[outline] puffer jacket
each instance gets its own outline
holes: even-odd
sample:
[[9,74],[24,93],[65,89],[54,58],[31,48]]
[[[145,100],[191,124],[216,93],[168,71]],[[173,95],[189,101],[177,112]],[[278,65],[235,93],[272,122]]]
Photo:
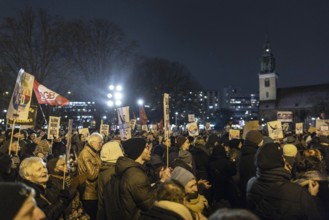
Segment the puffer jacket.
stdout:
[[296,219],[324,219],[321,214],[315,197],[311,196],[307,190],[296,184],[290,182],[290,173],[283,168],[275,168],[275,169],[264,171],[257,170],[257,176],[249,180],[247,188],[247,196],[248,208],[263,219],[287,219],[291,220]]
[[[113,219],[111,212],[112,211],[111,207],[121,207],[122,212],[121,212],[123,220],[127,219],[128,220],[138,219],[140,216],[140,212],[149,210],[152,206],[155,200],[155,193],[152,188],[144,168],[142,165],[129,158],[125,157],[121,157],[117,160],[116,167],[116,174],[120,179],[120,186],[118,196],[117,198],[114,198],[112,194],[108,191],[104,190],[103,198],[104,204],[104,208],[106,212],[107,219]],[[109,187],[106,185],[106,189]]]
[[86,175],[87,178],[84,193],[83,191],[82,199],[85,200],[96,200],[98,199],[97,194],[97,182],[99,171],[101,164],[101,160],[98,153],[91,147],[87,144],[80,153],[78,157],[78,174],[81,175]]

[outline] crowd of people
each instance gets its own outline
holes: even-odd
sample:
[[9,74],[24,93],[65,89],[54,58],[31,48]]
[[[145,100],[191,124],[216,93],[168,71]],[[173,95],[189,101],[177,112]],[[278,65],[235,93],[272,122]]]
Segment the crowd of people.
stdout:
[[25,129],[9,129],[0,136],[0,196],[3,202],[0,206],[0,219],[100,219],[139,219],[143,220],[156,219],[263,219],[329,219],[329,187],[328,182],[329,160],[329,136],[316,136],[315,130],[310,129],[302,135],[287,133],[282,140],[273,140],[262,131],[252,130],[246,133],[244,139],[229,139],[228,132],[206,131],[195,138],[183,133],[174,134],[167,138],[160,132],[139,131],[135,133],[133,138],[123,141],[117,133],[106,135],[95,132],[86,137],[75,130],[71,136],[61,131],[60,136],[50,140],[43,130]]

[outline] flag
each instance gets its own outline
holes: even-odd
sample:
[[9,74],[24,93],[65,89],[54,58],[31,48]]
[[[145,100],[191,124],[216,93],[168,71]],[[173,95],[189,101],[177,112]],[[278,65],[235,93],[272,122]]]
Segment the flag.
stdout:
[[145,110],[143,106],[141,106],[140,109],[140,117],[141,125],[147,125],[147,121],[148,119],[146,115]]
[[29,111],[31,102],[32,94],[32,90],[34,78],[34,76],[26,72],[22,69],[20,69],[16,82],[13,93],[11,98],[6,117],[7,119],[26,120],[28,119]]
[[120,132],[121,140],[127,140],[131,138],[131,132],[130,121],[129,110],[129,106],[124,107],[118,108],[117,109],[118,117],[118,121]]
[[34,92],[37,98],[39,104],[46,104],[60,106],[68,105],[70,101],[64,97],[53,91],[47,88],[39,83],[35,80],[34,79],[34,84],[33,86]]

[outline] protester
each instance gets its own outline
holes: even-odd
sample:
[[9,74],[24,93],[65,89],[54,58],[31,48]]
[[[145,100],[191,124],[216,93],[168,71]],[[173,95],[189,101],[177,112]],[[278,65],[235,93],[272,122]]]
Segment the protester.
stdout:
[[38,206],[46,215],[47,219],[52,220],[56,220],[64,216],[65,209],[70,203],[74,195],[69,192],[71,191],[65,190],[59,191],[57,187],[53,183],[48,181],[49,179],[48,171],[45,164],[41,158],[37,157],[31,157],[23,160],[21,164],[20,163],[19,173],[23,183],[24,183],[36,191],[36,196],[35,198]]
[[101,168],[101,160],[99,156],[99,152],[101,149],[103,142],[103,136],[98,133],[92,133],[88,139],[87,144],[83,149],[78,157],[78,175],[86,175],[86,179],[85,188],[82,193],[82,200],[83,206],[85,210],[92,220],[96,219],[97,215],[98,204],[97,186],[97,182],[100,166]]
[[319,184],[315,181],[308,181],[308,190],[301,187],[296,184],[290,182],[291,176],[291,171],[286,168],[283,156],[283,151],[278,143],[268,143],[258,149],[256,156],[257,175],[249,180],[247,188],[247,196],[248,208],[255,213],[262,219],[322,219],[319,208],[317,205],[315,198],[318,192]]
[[[140,212],[149,210],[152,206],[155,200],[154,189],[151,188],[151,184],[149,180],[143,165],[145,162],[150,160],[152,148],[149,146],[144,138],[132,138],[122,143],[126,157],[122,157],[118,158],[115,169],[116,173],[108,183],[105,188],[103,196],[104,208],[104,218],[99,219],[120,219],[127,220],[138,219],[140,216]],[[112,182],[117,181],[116,184]]]
[[31,188],[21,183],[0,183],[0,197],[3,201],[0,207],[0,213],[1,219],[6,220],[42,220],[46,219],[46,215],[37,205],[35,201],[35,191]]
[[178,181],[183,187],[184,185],[185,194],[184,205],[192,211],[194,216],[201,219],[204,218],[204,215],[207,215],[209,207],[207,199],[202,195],[199,194],[198,189],[197,183],[196,179],[192,173],[185,169],[181,167],[177,167],[172,171],[170,179],[172,179]]
[[185,195],[184,188],[180,183],[174,180],[170,180],[160,185],[157,191],[156,196],[156,201],[152,207],[146,212],[142,212],[141,215],[140,220],[154,220],[152,219],[159,220],[192,220],[193,218],[191,212],[184,205],[184,199]]

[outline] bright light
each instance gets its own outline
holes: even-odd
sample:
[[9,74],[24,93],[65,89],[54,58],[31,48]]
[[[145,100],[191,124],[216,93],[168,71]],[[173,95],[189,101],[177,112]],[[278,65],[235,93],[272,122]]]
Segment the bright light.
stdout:
[[115,105],[117,106],[119,106],[123,103],[119,100],[116,100]]
[[141,118],[137,117],[137,121],[141,120],[139,119]]
[[107,116],[103,116],[103,119],[107,119]]
[[123,98],[123,94],[119,92],[117,92],[114,94],[114,98],[117,100],[121,100]]
[[3,110],[4,113],[8,113],[7,112],[6,108],[5,110]]
[[110,85],[109,88],[110,90],[114,90],[115,86],[114,88],[114,85]]
[[109,92],[107,96],[109,99],[113,97],[114,96],[110,93]]
[[117,91],[122,91],[122,86],[121,85],[117,85],[116,88]]
[[175,112],[176,115],[178,115],[178,112]]
[[114,105],[113,101],[109,100],[111,101],[107,101],[109,102],[107,103],[109,107],[112,107]]
[[71,94],[71,91],[66,92],[69,94]]
[[141,99],[138,99],[137,102],[138,105],[142,106],[144,103],[145,102]]

